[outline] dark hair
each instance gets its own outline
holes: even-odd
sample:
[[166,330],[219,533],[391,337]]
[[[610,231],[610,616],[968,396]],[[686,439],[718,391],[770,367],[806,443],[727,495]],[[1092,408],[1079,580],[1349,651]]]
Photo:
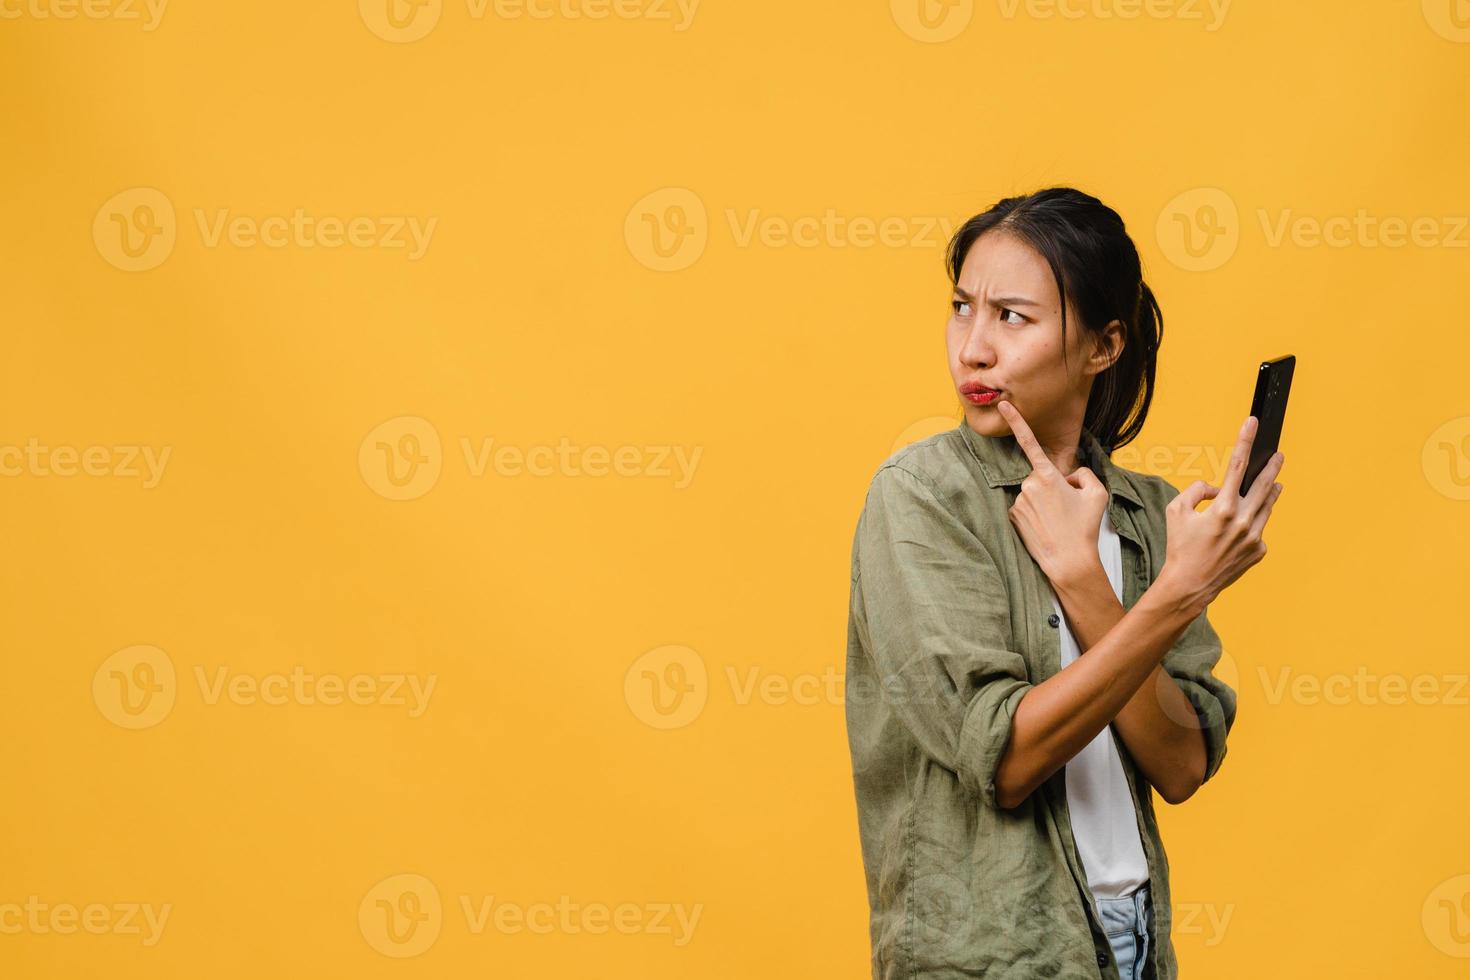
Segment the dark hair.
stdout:
[[1052,269],[1062,301],[1063,352],[1065,357],[1067,299],[1071,300],[1087,332],[1098,335],[1115,318],[1124,324],[1125,344],[1115,363],[1095,377],[1082,423],[1109,453],[1135,439],[1144,424],[1155,386],[1157,353],[1163,334],[1162,314],[1151,288],[1143,281],[1139,255],[1118,213],[1094,197],[1070,187],[1050,187],[1025,196],[1007,197],[966,221],[949,242],[946,258],[951,284],[956,284],[969,249],[983,233],[998,228],[1015,234],[1043,256]]

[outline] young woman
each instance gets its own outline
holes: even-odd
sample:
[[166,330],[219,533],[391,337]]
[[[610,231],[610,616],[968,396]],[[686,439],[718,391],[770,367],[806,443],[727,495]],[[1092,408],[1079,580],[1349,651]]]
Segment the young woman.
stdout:
[[949,365],[964,417],[957,428],[904,448],[884,462],[872,479],[852,547],[846,713],[868,894],[874,978],[1174,978],[1168,863],[1155,818],[1153,795],[1181,804],[1219,770],[1236,712],[1236,693],[1212,673],[1222,647],[1205,611],[1214,598],[1266,555],[1262,532],[1280,492],[1278,452],[1242,496],[1241,483],[1257,420],[1244,420],[1221,486],[1197,481],[1181,492],[1161,478],[1117,467],[1110,455],[1140,432],[1152,397],[1163,319],[1120,216],[1093,196],[1066,187],[1002,200],[958,230],[946,255],[954,293],[946,334]]

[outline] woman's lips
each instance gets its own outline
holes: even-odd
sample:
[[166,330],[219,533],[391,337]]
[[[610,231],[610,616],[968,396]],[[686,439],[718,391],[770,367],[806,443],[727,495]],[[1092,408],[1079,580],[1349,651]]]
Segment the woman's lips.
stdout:
[[963,395],[970,403],[980,405],[989,405],[1000,399],[1002,393],[994,390],[986,390],[982,391],[969,391],[963,392]]

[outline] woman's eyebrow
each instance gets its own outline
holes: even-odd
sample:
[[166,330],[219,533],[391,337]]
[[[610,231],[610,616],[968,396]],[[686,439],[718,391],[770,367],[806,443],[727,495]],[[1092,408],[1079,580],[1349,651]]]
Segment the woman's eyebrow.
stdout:
[[[992,297],[989,302],[993,306],[1040,306],[1040,302],[1023,297]],[[956,286],[953,293],[964,302],[972,303],[976,302],[976,297],[963,288]]]

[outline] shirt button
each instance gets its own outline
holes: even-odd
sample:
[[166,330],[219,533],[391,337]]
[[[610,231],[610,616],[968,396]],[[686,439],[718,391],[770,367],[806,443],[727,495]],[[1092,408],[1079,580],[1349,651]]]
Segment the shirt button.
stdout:
[[1056,613],[1052,613],[1047,620],[1048,625],[1055,628],[1059,626],[1060,618]]
[[1106,966],[1108,961],[1106,954],[1100,953],[1097,956],[1097,961],[1099,966]]

